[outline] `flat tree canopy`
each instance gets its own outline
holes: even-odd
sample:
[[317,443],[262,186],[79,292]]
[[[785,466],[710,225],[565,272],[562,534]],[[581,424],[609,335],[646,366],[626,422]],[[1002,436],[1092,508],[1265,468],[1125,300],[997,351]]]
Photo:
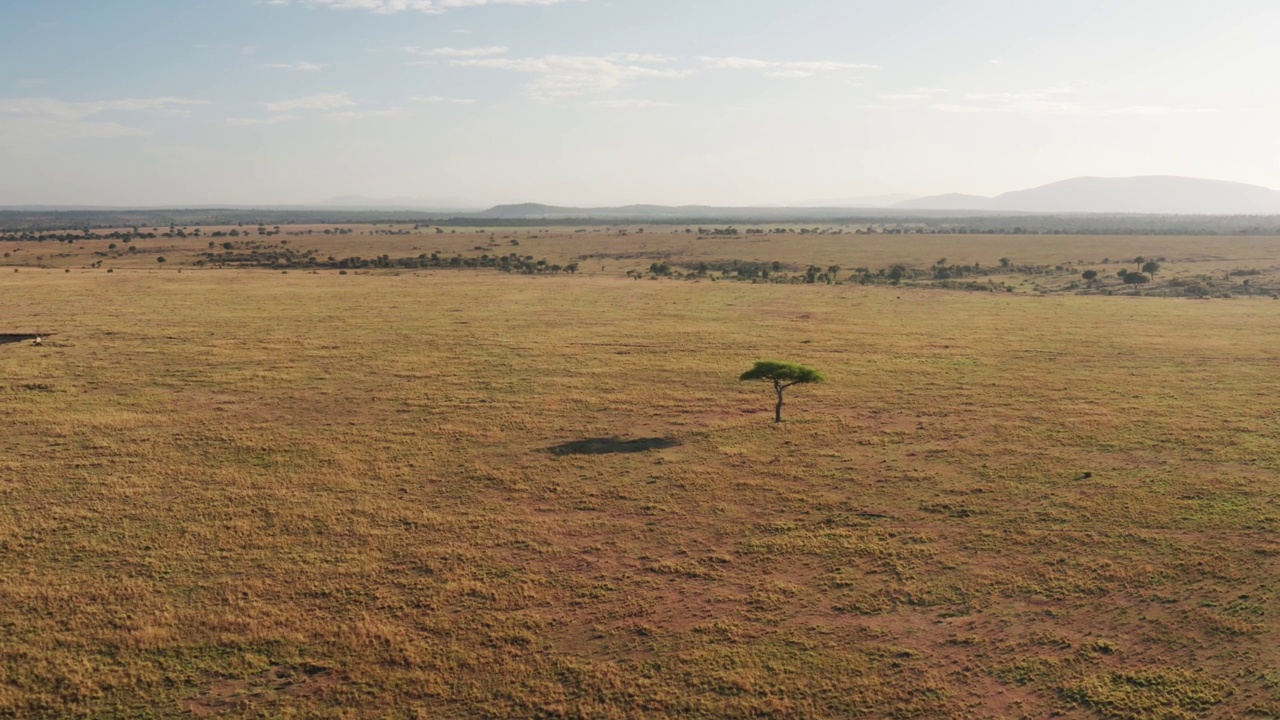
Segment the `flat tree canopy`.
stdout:
[[775,361],[757,361],[753,368],[740,376],[740,381],[757,380],[769,380],[787,386],[794,384],[823,382],[826,378],[822,373],[815,369],[801,364]]
[[740,376],[740,381],[759,380],[772,381],[777,397],[775,409],[775,422],[779,424],[782,420],[781,412],[783,405],[783,391],[790,386],[798,384],[822,382],[826,378],[822,373],[810,367],[794,363],[775,361],[757,361],[753,368]]

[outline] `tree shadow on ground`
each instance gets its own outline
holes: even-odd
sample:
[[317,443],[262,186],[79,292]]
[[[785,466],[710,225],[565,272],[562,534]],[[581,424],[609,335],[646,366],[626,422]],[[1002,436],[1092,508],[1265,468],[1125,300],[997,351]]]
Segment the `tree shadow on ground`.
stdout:
[[671,448],[677,446],[680,442],[669,438],[649,438],[627,439],[613,437],[609,438],[589,438],[565,443],[547,448],[548,453],[556,456],[585,455],[623,454]]
[[15,343],[26,341],[33,340],[40,336],[32,334],[0,334],[0,345]]

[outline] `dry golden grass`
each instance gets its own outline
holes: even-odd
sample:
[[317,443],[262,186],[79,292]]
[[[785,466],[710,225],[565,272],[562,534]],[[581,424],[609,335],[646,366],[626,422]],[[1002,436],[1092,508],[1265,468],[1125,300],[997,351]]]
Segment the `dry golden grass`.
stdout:
[[[1280,716],[1280,432],[1276,302],[973,294],[910,289],[628,280],[612,276],[517,278],[489,271],[350,275],[206,270],[90,271],[57,269],[0,273],[5,331],[57,330],[44,346],[0,345],[0,714],[22,717],[1045,717],[1162,718]],[[768,388],[735,382],[756,358],[809,363],[830,375],[828,384],[790,389],[785,424],[773,426]],[[767,247],[760,258],[806,263],[871,264],[847,238]],[[1172,240],[1069,238],[1062,262],[1095,255],[1178,254]],[[982,239],[939,252],[935,238],[896,239],[909,257],[1010,255],[1027,238]],[[573,257],[588,240],[520,240],[528,255]],[[1217,240],[1208,254],[1263,259],[1263,240]],[[594,438],[594,455],[552,452],[566,443]],[[645,439],[674,443],[644,451]]]

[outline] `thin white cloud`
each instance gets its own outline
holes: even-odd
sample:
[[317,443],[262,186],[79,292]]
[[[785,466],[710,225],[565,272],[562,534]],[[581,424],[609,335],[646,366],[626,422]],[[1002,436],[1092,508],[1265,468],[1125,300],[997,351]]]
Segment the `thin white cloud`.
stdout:
[[360,104],[344,93],[325,93],[267,103],[263,104],[270,115],[259,118],[231,118],[226,121],[231,126],[264,126],[281,124],[300,119],[299,115],[292,113],[309,113],[312,118],[321,113],[328,120],[351,121],[392,117],[403,114],[403,109],[396,107],[374,108],[362,108]]
[[676,107],[675,104],[657,101],[638,99],[618,99],[614,100],[606,100],[594,101],[589,104],[601,107],[621,109],[662,108]]
[[124,113],[189,116],[193,107],[207,105],[207,101],[173,97],[139,98],[83,102],[71,102],[43,97],[33,98],[0,98],[0,137],[5,144],[18,144],[49,140],[141,136],[151,134],[148,130],[129,126],[113,120],[101,119],[100,116]]
[[691,71],[652,66],[666,63],[669,59],[662,56],[629,54],[620,54],[602,56],[553,55],[531,58],[492,58],[458,59],[450,61],[453,66],[501,70],[531,75],[534,79],[525,86],[526,92],[533,97],[544,100],[573,97],[616,90],[646,79],[675,78],[689,75]]
[[1076,93],[1075,88],[1064,86],[1054,86],[1035,90],[1016,92],[968,93],[963,96],[964,100],[968,101],[986,103],[1008,103],[1030,101],[1049,101]]
[[269,113],[286,113],[296,111],[331,111],[354,107],[358,104],[349,98],[345,93],[324,93],[298,98],[266,103],[265,106]]
[[966,93],[952,99],[938,98],[930,94],[923,97],[919,94],[905,93],[894,96],[880,96],[884,100],[893,100],[905,102],[918,101],[929,102],[928,108],[938,112],[957,114],[1024,114],[1082,116],[1099,116],[1143,115],[1152,116],[1216,113],[1217,109],[1151,104],[1114,105],[1103,103],[1094,103],[1078,98],[1076,88],[1067,86],[1055,86],[1039,89],[1011,92]]
[[943,93],[943,90],[935,88],[918,88],[905,92],[879,95],[880,100],[891,102],[907,102],[928,100],[939,94]]
[[87,139],[105,139],[129,137],[139,137],[151,135],[150,131],[114,122],[94,121],[39,120],[27,117],[0,116],[0,147],[8,146],[23,147],[46,142]]
[[1144,115],[1156,116],[1217,113],[1221,110],[1210,108],[1198,108],[1158,105],[1091,105],[1073,102],[1018,101],[1000,104],[937,103],[929,107],[935,111],[959,114],[997,113],[1002,114],[1029,114],[1095,116]]
[[275,69],[299,72],[319,72],[329,67],[325,64],[303,61],[298,61],[291,63],[274,63],[264,64],[259,67],[267,69]]
[[44,117],[66,120],[76,120],[111,112],[155,113],[173,115],[190,115],[190,107],[209,105],[208,101],[171,97],[136,98],[102,101],[70,102],[48,98],[0,98],[0,115]]
[[403,48],[407,52],[416,55],[431,57],[466,58],[475,57],[487,57],[506,54],[510,48],[499,46],[491,47],[461,48],[446,47],[427,49],[415,47]]
[[550,6],[576,0],[268,0],[267,4],[276,5],[297,5],[344,10],[358,10],[371,12],[377,14],[395,14],[403,12],[418,12],[428,14],[442,14],[454,9],[499,5],[524,6]]
[[458,104],[463,105],[476,103],[476,99],[464,98],[454,98],[439,96],[420,96],[411,98],[414,103],[431,104]]
[[326,118],[333,120],[352,121],[359,120],[389,118],[401,115],[403,111],[399,108],[392,107],[388,108],[364,110],[344,111],[327,113]]
[[616,53],[606,56],[612,60],[632,63],[651,64],[660,64],[673,62],[673,58],[663,55],[657,54],[635,53]]
[[805,78],[821,75],[878,70],[880,66],[873,64],[844,62],[840,61],[777,61],[738,57],[704,57],[697,58],[705,64],[715,69],[728,70],[754,70],[763,72],[767,77],[784,78]]
[[290,115],[277,115],[264,118],[229,118],[225,121],[227,125],[236,126],[265,126],[283,124],[296,120],[298,116]]

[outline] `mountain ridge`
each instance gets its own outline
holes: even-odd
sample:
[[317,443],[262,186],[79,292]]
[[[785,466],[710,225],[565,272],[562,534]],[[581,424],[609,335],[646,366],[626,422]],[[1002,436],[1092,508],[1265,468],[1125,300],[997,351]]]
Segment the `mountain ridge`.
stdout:
[[1237,182],[1177,176],[1156,175],[1113,178],[1108,177],[1082,176],[1027,189],[1011,191],[992,197],[957,194],[935,195],[892,205],[892,209],[913,210],[987,211],[1033,213],[1261,215],[1280,213],[1280,192],[1263,186]]
[[[669,206],[642,204],[608,207],[580,207],[558,206],[536,203],[522,203],[496,206],[468,216],[477,219],[510,220],[587,220],[645,222],[694,221],[709,222],[797,222],[848,219],[860,217],[880,217],[890,214],[896,215],[891,208],[806,207],[773,207],[751,206],[725,207],[698,205]],[[976,216],[1021,214],[979,210],[962,212],[967,216]],[[928,217],[937,214],[927,210],[909,211],[912,216]]]

